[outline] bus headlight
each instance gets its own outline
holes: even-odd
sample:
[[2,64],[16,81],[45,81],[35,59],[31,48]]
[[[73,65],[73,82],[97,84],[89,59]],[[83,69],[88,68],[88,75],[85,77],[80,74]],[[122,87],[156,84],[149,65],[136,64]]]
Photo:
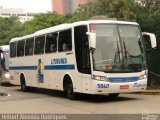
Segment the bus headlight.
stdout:
[[148,75],[144,74],[140,76],[140,80],[145,79],[148,77],[146,76]]
[[106,77],[102,76],[93,75],[93,79],[96,80],[102,81],[106,81],[108,79]]
[[10,78],[10,74],[8,73],[7,73],[3,76],[5,76],[5,78],[9,79]]

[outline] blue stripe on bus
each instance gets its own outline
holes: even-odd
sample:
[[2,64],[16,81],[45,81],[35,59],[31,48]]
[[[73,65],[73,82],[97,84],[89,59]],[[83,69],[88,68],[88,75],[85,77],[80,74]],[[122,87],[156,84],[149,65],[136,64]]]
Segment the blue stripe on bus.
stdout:
[[9,70],[37,70],[37,66],[11,66],[13,67],[9,67]]
[[47,65],[47,67],[46,65],[44,69],[47,70],[74,70],[75,68],[75,66],[73,65]]
[[137,76],[135,77],[111,77],[107,79],[111,82],[132,82],[140,80],[139,79],[139,77]]
[[[73,65],[48,65],[43,68],[46,70],[74,70],[75,68],[75,66]],[[9,70],[37,70],[37,66],[11,66],[13,67],[9,67]]]

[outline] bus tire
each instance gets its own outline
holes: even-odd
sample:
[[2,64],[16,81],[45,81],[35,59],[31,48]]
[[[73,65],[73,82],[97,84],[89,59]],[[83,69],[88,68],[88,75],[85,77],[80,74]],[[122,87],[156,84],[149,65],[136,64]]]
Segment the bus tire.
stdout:
[[68,76],[67,80],[64,81],[64,91],[69,99],[71,100],[75,100],[76,98],[76,94],[73,89],[73,84],[70,78]]
[[3,77],[0,77],[0,86],[4,86],[3,79]]
[[108,95],[110,99],[111,98],[117,98],[119,94],[120,93],[113,93]]
[[4,86],[3,81],[0,85],[0,86]]
[[22,74],[20,77],[21,89],[21,91],[26,92],[27,90],[27,88],[24,75]]

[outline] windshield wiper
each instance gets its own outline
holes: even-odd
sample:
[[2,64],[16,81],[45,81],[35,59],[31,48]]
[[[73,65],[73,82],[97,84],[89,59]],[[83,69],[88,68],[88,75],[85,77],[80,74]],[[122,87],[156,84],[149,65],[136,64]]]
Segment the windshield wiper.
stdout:
[[128,55],[125,42],[123,41],[124,53],[124,55],[127,61],[127,53]]
[[141,58],[142,55],[140,54],[138,55],[128,55],[128,58]]
[[141,54],[137,55],[129,55],[131,54],[127,51],[125,42],[123,41],[124,52],[124,56],[127,62],[128,58],[131,62],[131,64],[128,64],[128,68],[136,71],[141,71],[142,69],[142,64],[138,63],[135,63],[134,60],[136,58],[141,58],[141,56],[143,60],[143,56]]
[[[127,62],[128,59],[130,55],[131,56],[128,51],[127,51],[125,42],[123,41],[124,52],[124,56]],[[133,57],[130,57],[132,59],[130,59],[133,64],[134,64]]]
[[118,40],[117,43],[117,47],[114,58],[114,63],[119,63],[120,61],[120,49],[118,44]]

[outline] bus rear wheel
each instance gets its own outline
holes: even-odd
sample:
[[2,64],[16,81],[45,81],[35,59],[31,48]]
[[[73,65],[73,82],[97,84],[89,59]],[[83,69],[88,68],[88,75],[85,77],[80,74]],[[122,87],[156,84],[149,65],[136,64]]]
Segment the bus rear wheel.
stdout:
[[68,98],[72,100],[76,99],[76,94],[73,89],[73,84],[71,80],[72,79],[68,79],[65,83],[64,88],[64,90]]
[[22,74],[20,78],[21,82],[20,80],[21,84],[21,91],[26,92],[27,90],[27,88],[24,76]]

